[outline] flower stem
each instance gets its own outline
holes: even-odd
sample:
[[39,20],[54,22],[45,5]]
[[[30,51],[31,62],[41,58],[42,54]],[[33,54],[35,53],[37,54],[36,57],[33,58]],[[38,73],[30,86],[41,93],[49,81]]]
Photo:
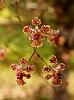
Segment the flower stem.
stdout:
[[37,51],[35,47],[34,50],[37,55],[42,61],[42,62],[48,66],[48,65],[40,55]]
[[20,17],[18,9],[19,9],[18,3],[15,3],[15,7],[17,15],[17,17],[21,26],[22,26],[22,22]]
[[40,55],[36,49],[37,48],[33,48],[34,51],[33,52],[28,61],[32,60],[31,59],[34,55],[36,53],[38,57],[42,60],[43,63],[48,66],[48,65]]
[[33,52],[28,61],[30,61],[33,56],[35,53],[36,52]]

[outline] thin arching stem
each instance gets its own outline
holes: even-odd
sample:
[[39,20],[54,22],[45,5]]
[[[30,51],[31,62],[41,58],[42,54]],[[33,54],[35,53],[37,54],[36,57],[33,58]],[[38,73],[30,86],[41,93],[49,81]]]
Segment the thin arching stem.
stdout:
[[28,61],[30,61],[33,56],[34,56],[35,52],[33,52]]
[[18,3],[15,3],[15,8],[17,15],[17,17],[21,26],[22,26],[22,22],[20,17],[18,9],[19,9]]
[[32,60],[30,59],[34,56],[35,52],[37,55],[41,60],[44,64],[48,66],[48,65],[40,55],[36,49],[37,48],[33,48],[34,51],[33,52],[28,61]]
[[36,50],[36,52],[37,56],[41,59],[44,64],[48,66],[48,65],[40,55]]
[[33,48],[33,52],[30,57],[28,61],[30,61],[32,57],[33,57],[36,52],[36,50],[37,49]]

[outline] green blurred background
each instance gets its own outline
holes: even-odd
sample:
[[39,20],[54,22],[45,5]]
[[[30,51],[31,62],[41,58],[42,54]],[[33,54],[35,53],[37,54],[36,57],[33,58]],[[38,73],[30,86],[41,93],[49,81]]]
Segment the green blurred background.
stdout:
[[[72,0],[60,0],[62,1],[56,0],[0,0],[0,100],[74,100],[74,1]],[[36,16],[40,18],[41,18],[42,24],[48,24],[55,29],[60,29],[62,35],[60,43],[61,44],[57,47],[56,47],[52,44],[50,44],[45,41],[44,45],[40,48],[38,50],[40,53],[43,59],[48,63],[48,58],[53,54],[55,54],[57,57],[59,62],[61,62],[65,63],[67,67],[66,68],[64,72],[64,76],[63,76],[65,80],[64,85],[59,87],[53,87],[50,79],[49,83],[42,78],[41,77],[41,69],[44,65],[40,59],[35,55],[31,60],[36,66],[38,70],[37,72],[33,74],[31,79],[27,81],[27,84],[23,86],[17,86],[16,81],[16,73],[11,70],[10,65],[13,63],[17,63],[18,65],[18,62],[21,57],[25,57],[29,59],[33,51],[33,49],[30,45],[30,42],[26,33],[23,33],[23,27],[30,24],[31,26],[31,20],[36,17]],[[20,20],[21,18],[21,22]]]

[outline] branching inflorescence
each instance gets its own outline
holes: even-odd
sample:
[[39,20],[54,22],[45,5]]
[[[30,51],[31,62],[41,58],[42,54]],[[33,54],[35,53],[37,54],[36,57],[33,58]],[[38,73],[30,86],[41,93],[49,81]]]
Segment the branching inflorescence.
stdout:
[[24,26],[23,30],[24,34],[25,32],[28,33],[29,39],[31,42],[31,46],[33,47],[34,51],[28,60],[25,58],[24,57],[20,59],[19,63],[18,65],[14,64],[11,65],[12,70],[16,70],[16,72],[17,80],[16,80],[18,85],[24,85],[26,83],[25,78],[27,79],[31,78],[32,71],[33,73],[36,69],[36,67],[34,65],[30,64],[30,62],[31,58],[35,55],[33,54],[37,54],[37,55],[42,61],[45,65],[42,70],[42,73],[44,73],[44,76],[46,80],[50,80],[48,79],[52,78],[52,84],[55,86],[60,86],[62,83],[62,72],[65,68],[65,65],[62,63],[58,64],[56,56],[52,55],[49,59],[50,63],[52,63],[55,67],[52,68],[52,67],[45,62],[39,53],[36,49],[37,48],[41,47],[43,44],[44,39],[46,38],[48,42],[53,43],[56,45],[58,45],[59,37],[60,35],[59,30],[55,30],[51,28],[50,29],[50,25],[42,25],[40,28],[41,22],[41,20],[37,17],[32,20],[32,25],[36,26],[35,27],[35,29],[31,28],[33,27],[29,25],[30,26]]

